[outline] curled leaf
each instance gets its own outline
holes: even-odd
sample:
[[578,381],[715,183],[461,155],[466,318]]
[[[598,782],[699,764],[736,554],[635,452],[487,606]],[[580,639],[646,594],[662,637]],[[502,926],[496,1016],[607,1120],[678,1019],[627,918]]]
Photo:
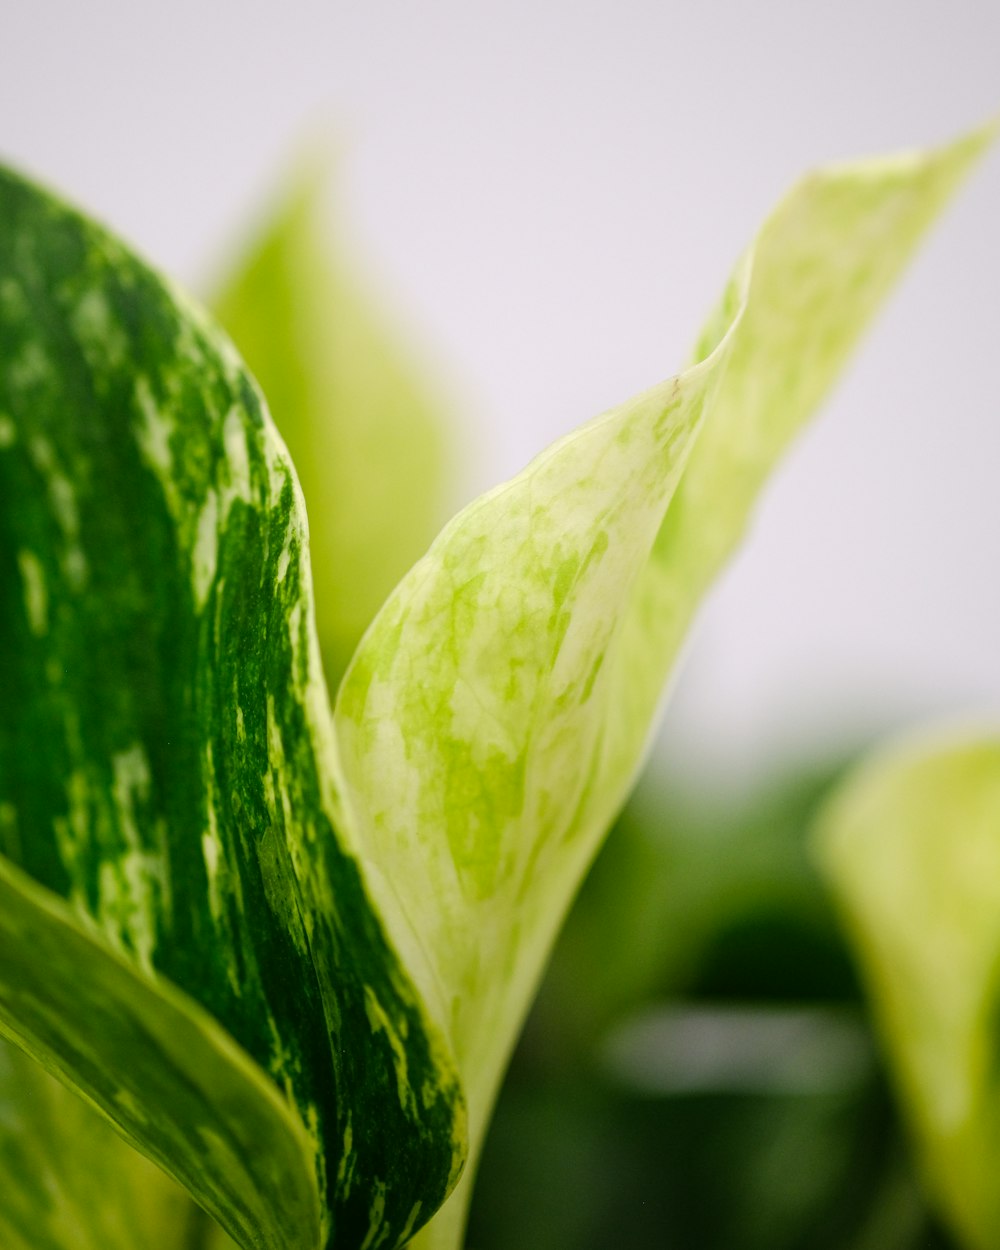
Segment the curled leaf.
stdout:
[[[363,640],[340,689],[335,715],[351,802],[372,887],[391,934],[452,1042],[469,1099],[473,1152],[481,1140],[500,1075],[565,909],[640,767],[663,687],[695,611],[717,571],[738,541],[765,477],[826,392],[925,230],[989,138],[982,132],[941,150],[842,166],[808,176],[779,205],[738,267],[686,370],[576,431],[545,452],[517,478],[472,504],[452,522],[394,593]],[[420,1240],[422,1245],[453,1247],[461,1234],[467,1179]]]

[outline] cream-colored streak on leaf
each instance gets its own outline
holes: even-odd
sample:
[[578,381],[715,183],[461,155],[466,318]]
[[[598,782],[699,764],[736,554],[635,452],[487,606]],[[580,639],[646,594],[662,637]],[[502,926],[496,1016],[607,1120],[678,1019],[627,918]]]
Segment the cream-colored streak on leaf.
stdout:
[[817,833],[820,858],[840,905],[871,994],[873,1006],[932,1189],[963,1243],[973,1250],[992,1250],[1000,1241],[1000,931],[1000,734],[988,738],[911,745],[885,752],[849,778],[824,813]]
[[[503,1068],[561,918],[641,763],[664,684],[702,595],[741,536],[766,475],[825,394],[926,228],[991,136],[984,131],[941,150],[834,167],[804,178],[779,205],[740,264],[686,371],[576,431],[547,451],[514,480],[477,501],[452,522],[392,595],[359,648],[342,684],[335,712],[346,784],[371,887],[395,942],[452,1040],[468,1096],[474,1160]],[[470,1164],[456,1192],[413,1244],[443,1250],[459,1245],[473,1168]]]

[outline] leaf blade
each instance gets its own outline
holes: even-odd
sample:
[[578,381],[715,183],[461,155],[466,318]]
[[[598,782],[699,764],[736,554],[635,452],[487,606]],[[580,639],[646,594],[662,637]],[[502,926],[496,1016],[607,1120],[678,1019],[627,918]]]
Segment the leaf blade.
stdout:
[[[292,468],[252,382],[226,339],[194,308],[106,233],[11,173],[0,176],[0,410],[4,421],[0,452],[0,670],[6,706],[0,729],[0,851],[97,929],[108,950],[131,963],[156,1003],[160,977],[182,988],[216,1018],[278,1089],[307,1149],[311,1211],[297,1226],[274,1192],[261,1204],[246,1174],[228,1195],[198,1195],[244,1245],[360,1245],[369,1237],[394,1245],[441,1201],[463,1157],[462,1105],[450,1058],[425,1015],[373,912],[338,807],[335,749],[313,622],[303,507]],[[81,1050],[60,1069],[80,1090],[96,1096]],[[198,1177],[197,1153],[159,1159],[182,1179]],[[12,1014],[4,1022],[30,1047],[32,1032]],[[262,1224],[232,1221],[242,1202]],[[149,1153],[156,1146],[132,1123],[133,1140]],[[94,949],[91,976],[108,970]]]
[[[261,1071],[206,1014],[167,984],[151,982],[109,951],[96,935],[86,933],[64,904],[0,859],[0,1031],[88,1097],[132,1144],[171,1173],[245,1245],[294,1245],[275,1230],[283,1222],[316,1242],[320,1224],[312,1172],[312,1145],[300,1122]],[[151,1088],[159,1093],[156,1118],[150,1117]],[[258,1149],[262,1140],[274,1145],[268,1152]]]
[[[990,137],[984,132],[938,152],[829,171],[803,183],[776,211],[737,270],[688,370],[561,440],[513,481],[473,504],[449,526],[388,602],[362,643],[339,691],[335,714],[355,818],[370,861],[397,864],[395,880],[374,881],[379,902],[426,995],[452,1039],[469,1095],[474,1154],[506,1055],[570,897],[640,765],[662,685],[705,588],[739,538],[766,473],[820,398],[921,233]],[[463,1193],[459,1193],[420,1239],[420,1245],[452,1246],[461,1235]],[[790,352],[794,362],[791,388],[779,364]],[[803,294],[819,321],[803,319]]]

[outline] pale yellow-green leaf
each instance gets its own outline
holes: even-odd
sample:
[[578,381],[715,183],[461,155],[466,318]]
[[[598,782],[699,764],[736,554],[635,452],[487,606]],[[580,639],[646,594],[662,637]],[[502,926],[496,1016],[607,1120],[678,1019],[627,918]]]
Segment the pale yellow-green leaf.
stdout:
[[208,1218],[161,1170],[126,1144],[97,1112],[10,1043],[0,1040],[0,1244],[7,1250],[132,1250],[140,1244],[151,1250],[194,1250],[193,1235],[207,1227]]
[[359,639],[397,581],[426,549],[446,515],[445,493],[449,470],[446,432],[432,384],[425,380],[365,293],[354,264],[331,240],[324,196],[325,166],[305,164],[255,242],[222,285],[213,307],[260,384],[296,467],[308,508],[317,623],[328,681],[335,688]]
[[[335,713],[347,788],[368,877],[395,942],[452,1042],[468,1097],[473,1152],[482,1138],[497,1083],[564,910],[639,768],[661,692],[691,619],[712,578],[740,537],[764,478],[829,387],[926,228],[988,139],[983,133],[936,151],[842,166],[807,176],[776,209],[736,271],[688,369],[557,442],[517,478],[477,501],[452,522],[397,589],[366,635],[342,684]],[[459,1241],[472,1168],[416,1245],[452,1248]]]
[[994,1250],[1000,1243],[1000,734],[976,739],[908,745],[882,754],[851,777],[826,810],[818,828],[820,860],[833,887],[868,984],[875,1012],[930,1186],[963,1242],[973,1250]]

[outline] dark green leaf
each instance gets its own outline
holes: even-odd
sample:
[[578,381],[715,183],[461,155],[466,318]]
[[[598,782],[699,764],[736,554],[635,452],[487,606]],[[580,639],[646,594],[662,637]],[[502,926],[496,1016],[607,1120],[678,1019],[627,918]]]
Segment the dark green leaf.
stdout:
[[451,1064],[370,908],[339,805],[335,751],[314,628],[301,498],[288,459],[248,375],[220,332],[107,234],[14,175],[0,174],[0,654],[0,850],[45,890],[4,868],[0,1016],[5,1030],[103,1108],[138,1146],[175,1174],[244,1246],[305,1250],[319,1244],[395,1246],[440,1203],[462,1162],[464,1116]]

